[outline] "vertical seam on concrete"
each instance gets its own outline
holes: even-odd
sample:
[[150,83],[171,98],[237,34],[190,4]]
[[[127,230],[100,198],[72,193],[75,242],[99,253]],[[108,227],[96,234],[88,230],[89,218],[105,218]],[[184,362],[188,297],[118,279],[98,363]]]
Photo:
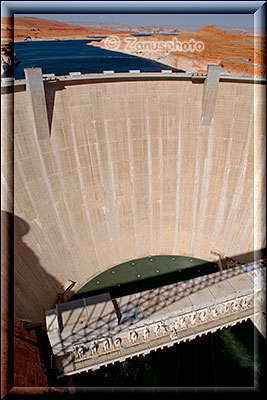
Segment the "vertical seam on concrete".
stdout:
[[[250,144],[249,137],[246,143],[245,151],[242,158],[243,162],[242,163],[239,167],[240,171],[237,177],[237,182],[233,196],[231,206],[231,212],[234,211],[234,206],[236,201],[238,189],[242,187],[244,187],[244,183],[246,175],[246,168],[243,167],[247,165],[246,161],[247,161],[248,156],[249,148],[249,142]],[[225,226],[227,226],[231,220],[232,221],[234,220],[230,212],[225,222]],[[230,230],[229,233],[229,242],[227,243],[232,243],[233,238],[232,236],[232,241],[230,237],[236,232]],[[247,236],[244,233],[245,228],[243,225],[243,236]],[[252,123],[251,118],[249,124],[251,125]]]
[[162,139],[162,133],[161,135],[162,127],[162,118],[160,115],[160,121],[159,119],[160,125],[159,123],[160,127],[159,146],[159,155],[160,175],[160,196],[159,205],[160,203],[159,224],[160,228],[159,235],[160,240],[158,244],[159,249],[161,254],[161,246],[162,226],[162,195],[163,175],[163,157],[162,150],[163,152]]
[[[232,210],[234,210],[235,203],[238,201],[238,197],[239,189],[243,188],[244,190],[245,185],[247,168],[247,164],[249,149],[249,145],[250,141],[248,137],[248,139],[246,145],[244,154],[242,158],[242,163],[240,167],[241,169],[238,179],[238,182],[236,186],[236,190],[233,199],[232,206]],[[244,241],[246,241],[246,236],[245,231],[247,231],[247,235],[251,227],[249,223],[249,218],[246,219],[246,224],[247,225],[243,226],[243,232],[242,236]],[[252,197],[252,204],[254,200],[253,197],[253,193],[249,190],[247,201],[248,199],[248,205],[250,202],[249,198]],[[240,238],[237,244],[241,247],[242,240]],[[230,233],[229,238],[229,242],[231,242],[231,235],[233,235],[234,231]],[[249,123],[251,126],[251,119]],[[232,240],[234,240],[233,236]],[[253,223],[254,225],[254,220]]]
[[[197,209],[199,204],[199,196],[198,196],[200,188],[200,165],[199,161],[200,149],[200,138],[202,123],[201,124],[201,119],[200,117],[196,136],[197,139],[196,150],[195,166],[194,173],[194,190],[192,196],[194,200],[193,202],[192,213],[192,223],[191,240],[189,248],[190,250],[190,254],[194,254],[196,229],[195,222],[197,219],[196,217],[197,213]],[[200,108],[201,106],[201,98],[200,100]]]
[[[39,153],[41,167],[43,171],[44,180],[46,183],[48,191],[50,195],[50,198],[54,207],[55,213],[57,217],[58,221],[58,225],[63,239],[68,249],[68,245],[71,249],[72,248],[71,244],[69,244],[68,240],[67,240],[65,232],[62,226],[61,222],[56,205],[56,200],[54,196],[53,191],[51,187],[49,179],[46,173],[47,172],[43,158],[41,149],[39,141],[37,135],[33,135],[36,146],[38,150],[38,155]],[[72,251],[70,251],[71,262],[73,267],[75,265],[74,261],[72,258]]]
[[[61,159],[59,155],[59,150],[55,149],[53,140],[50,137],[50,143],[52,143],[55,154],[55,157],[57,168],[59,175],[63,173],[62,170],[62,166]],[[73,233],[74,241],[76,241],[76,237],[74,234],[73,228],[71,222],[71,213],[70,213],[68,205],[64,197],[64,202],[67,212],[71,229]],[[72,249],[70,254],[75,254],[73,246],[71,241],[68,240],[67,236],[65,236],[65,230],[61,227],[62,225],[59,221],[59,225],[62,232],[64,232],[65,239],[68,244],[68,248]],[[59,183],[62,193],[64,193],[65,183],[64,184],[64,179],[59,179]],[[69,107],[67,105],[67,113],[65,109],[64,115],[65,115],[69,116],[69,120],[71,124],[71,115]],[[60,219],[58,214],[57,203],[53,195],[53,200],[55,209],[59,219],[60,222]],[[77,263],[73,259],[72,264],[71,273],[74,273],[74,268]],[[62,133],[65,139],[66,133],[66,132],[63,124],[62,129]],[[62,108],[65,108],[64,103],[62,100]],[[68,95],[67,97],[67,102],[68,100]],[[61,96],[61,94],[58,95]],[[49,184],[50,186],[50,181]]]
[[[77,256],[80,256],[80,252],[79,251],[80,247],[75,234],[75,230],[73,229],[73,225],[71,215],[67,201],[64,201],[67,211],[69,218],[69,223],[72,233],[73,241],[76,242],[75,248],[77,249],[76,252]],[[77,163],[76,154],[77,149],[76,147],[76,143],[74,143],[73,138],[74,133],[73,130],[73,124],[72,120],[70,104],[68,100],[68,106],[67,107],[68,113],[64,113],[65,115],[69,115],[70,129],[70,133],[72,141],[72,142],[74,145],[74,151],[76,163]],[[62,187],[64,188],[66,187],[64,179],[62,181]],[[82,191],[82,189],[81,191],[81,196],[83,200]],[[65,137],[66,132],[63,130]],[[78,176],[79,174],[79,169],[78,171]],[[61,166],[61,162],[60,161],[60,166]],[[81,185],[80,184],[80,189],[81,189]],[[69,150],[69,146],[67,149]],[[81,183],[80,179],[79,182],[80,183]],[[70,161],[69,164],[71,164]],[[64,108],[64,103],[63,106]],[[68,158],[69,160],[69,155]],[[68,95],[67,98],[68,99]],[[60,160],[60,156],[59,159]]]
[[128,146],[128,147],[130,166],[130,179],[132,186],[132,194],[131,199],[132,207],[133,219],[134,233],[134,237],[135,247],[136,245],[136,213],[135,194],[135,187],[134,176],[133,157],[132,142],[132,138],[130,126],[130,121],[128,117],[126,122],[127,126]]
[[[114,172],[111,153],[110,144],[107,126],[107,121],[105,117],[104,99],[102,94],[101,98],[102,102],[102,111],[104,123],[104,130],[105,140],[107,148],[107,154],[109,170],[109,173],[111,180],[112,191],[108,190],[107,196],[108,202],[109,224],[111,223],[113,233],[110,237],[112,240],[113,249],[114,253],[114,261],[120,259],[120,246],[118,246],[118,227],[116,222],[115,201],[115,193],[116,193],[114,181]],[[112,208],[110,211],[110,206]]]
[[150,240],[149,249],[150,247],[149,253],[152,254],[153,244],[154,243],[153,236],[153,228],[152,207],[152,171],[151,150],[150,130],[149,117],[148,96],[147,94],[146,97],[146,114],[145,119],[146,117],[147,145],[147,151],[148,173],[148,205],[149,213],[150,235]]
[[200,223],[196,228],[198,236],[202,236],[204,232],[205,228],[206,216],[206,208],[208,200],[209,179],[206,178],[209,177],[209,176],[211,168],[210,162],[211,160],[211,156],[213,147],[214,139],[212,136],[212,127],[211,125],[208,129],[208,144],[207,153],[205,156],[204,162],[203,173],[200,188],[200,193],[198,213],[200,217],[202,216],[201,220],[200,218]]
[[[136,250],[137,246],[136,248],[137,229],[136,212],[135,191],[134,167],[133,154],[133,141],[130,123],[130,118],[127,118],[126,121],[127,129],[128,145],[128,149],[130,165],[130,178],[132,186],[132,194],[131,198],[132,208],[133,217],[134,233],[134,246]],[[127,99],[129,99],[128,90],[128,83],[126,83]],[[127,115],[129,115],[129,104],[127,101],[127,106],[128,110],[127,111]]]
[[179,213],[180,199],[181,194],[180,191],[180,187],[182,168],[182,164],[181,143],[181,129],[180,120],[179,118],[178,125],[178,139],[177,154],[176,173],[177,171],[176,186],[176,199],[175,220],[175,232],[173,246],[173,253],[175,254],[177,253],[179,248],[179,244],[177,243],[179,239],[178,236],[178,227],[180,215],[178,215]]
[[[85,187],[83,177],[81,170],[81,166],[79,156],[78,154],[77,143],[74,130],[74,125],[72,121],[71,120],[71,125],[72,141],[73,139],[75,157],[77,165],[81,191],[81,195],[82,197],[86,215],[88,221],[90,234],[91,238],[93,244],[98,267],[100,266],[99,259],[95,238],[93,232],[91,228],[92,226],[89,210],[87,198],[84,193],[84,189]],[[89,143],[87,147],[90,147]]]
[[[218,226],[222,226],[221,222],[223,218],[224,213],[223,212],[225,208],[228,185],[223,185],[220,192],[220,200],[218,209],[216,211],[216,215],[214,224],[215,236],[213,233],[213,237],[216,243],[217,243],[219,239],[217,238],[219,231],[215,228]],[[232,138],[231,136],[228,144],[226,162],[226,166],[230,164],[229,162],[231,159],[230,157],[232,145]],[[227,178],[229,174],[230,170],[230,166],[224,169],[224,170],[222,182],[228,182]],[[234,123],[234,117],[231,121],[231,126],[229,131],[232,132]],[[233,115],[235,115],[235,111],[236,103],[234,103],[234,110]]]
[[[207,133],[208,140],[208,144],[207,153],[205,156],[204,165],[203,175],[201,185],[200,197],[199,206],[199,210],[198,212],[202,214],[204,220],[206,221],[206,211],[208,196],[209,182],[210,181],[206,178],[210,176],[211,165],[210,161],[211,159],[214,142],[213,131],[213,118],[215,113],[216,105],[216,101],[218,94],[219,81],[218,79],[216,91],[216,95],[213,107],[212,117],[210,121],[210,125],[206,128],[203,124],[203,118],[201,122],[200,132],[204,134]],[[201,223],[200,226],[196,227],[198,231],[200,230],[202,236],[205,227],[204,223]],[[205,91],[205,83],[202,91]],[[209,79],[209,74],[208,74],[206,79]],[[203,92],[203,97],[205,94]]]
[[[95,147],[97,158],[98,165],[101,184],[104,190],[105,200],[107,195],[106,193],[104,180],[102,170],[102,168],[100,168],[101,162],[101,157],[99,153],[99,143],[100,142],[96,143],[96,147]],[[110,240],[110,228],[105,216],[105,218],[105,224],[108,234]],[[91,160],[93,160],[93,158],[90,144],[89,143],[88,148]],[[96,126],[95,121],[94,122],[94,126]],[[106,210],[105,209],[105,214],[106,217],[106,215]],[[107,207],[105,207],[106,208],[107,210]],[[93,167],[93,164],[92,165]]]

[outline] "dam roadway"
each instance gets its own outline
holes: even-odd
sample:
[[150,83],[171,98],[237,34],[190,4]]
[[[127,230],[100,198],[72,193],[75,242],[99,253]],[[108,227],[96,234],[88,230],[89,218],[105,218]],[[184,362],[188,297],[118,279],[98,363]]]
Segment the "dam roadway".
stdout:
[[[237,257],[242,264],[262,258],[265,241],[265,177],[265,146],[264,113],[265,87],[263,79],[219,76],[215,66],[205,75],[195,77],[185,74],[117,74],[92,76],[43,78],[39,68],[26,70],[26,80],[15,81],[14,88],[8,83],[2,83],[2,212],[5,219],[14,214],[14,298],[15,318],[36,323],[44,319],[45,311],[54,307],[57,293],[64,291],[72,280],[76,282],[75,293],[96,276],[119,264],[151,255],[175,255],[192,257],[218,263],[218,253],[224,257]],[[14,106],[14,127],[12,116]]]
[[263,262],[249,264],[161,287],[113,299],[107,293],[57,305],[55,309],[46,311],[46,328],[59,373],[63,375],[70,375],[91,369],[95,370],[104,365],[118,361],[122,362],[134,356],[144,355],[159,348],[169,347],[182,341],[191,340],[198,336],[234,325],[238,322],[246,321],[249,317],[263,319],[259,325],[262,333],[266,337],[265,321],[263,315],[266,292],[262,286],[266,287],[266,279]]

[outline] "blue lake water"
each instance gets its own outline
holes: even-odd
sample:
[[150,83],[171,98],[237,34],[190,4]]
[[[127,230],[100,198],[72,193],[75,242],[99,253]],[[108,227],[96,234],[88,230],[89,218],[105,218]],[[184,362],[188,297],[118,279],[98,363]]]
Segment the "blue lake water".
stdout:
[[63,41],[40,41],[15,43],[14,48],[16,53],[20,58],[20,62],[15,68],[15,79],[24,79],[24,68],[41,67],[43,74],[53,73],[58,76],[67,75],[71,72],[92,73],[101,73],[105,70],[113,70],[116,72],[127,72],[131,69],[137,69],[143,72],[159,72],[163,69],[175,69],[171,67],[167,67],[159,63],[134,56],[86,45],[89,40],[65,40]]
[[160,35],[167,36],[178,36],[181,34],[179,33],[159,33]]

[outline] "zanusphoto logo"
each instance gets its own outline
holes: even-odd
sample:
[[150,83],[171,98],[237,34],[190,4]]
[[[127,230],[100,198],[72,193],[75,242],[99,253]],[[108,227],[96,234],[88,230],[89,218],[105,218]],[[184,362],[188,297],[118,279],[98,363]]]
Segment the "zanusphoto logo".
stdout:
[[107,37],[104,41],[104,46],[107,50],[111,50],[115,51],[119,49],[123,51],[142,51],[159,52],[167,55],[173,52],[202,52],[205,47],[204,43],[201,41],[196,41],[193,39],[186,41],[180,41],[175,37],[171,40],[161,41],[163,40],[141,40],[134,37],[128,37],[120,38],[116,35],[112,35]]

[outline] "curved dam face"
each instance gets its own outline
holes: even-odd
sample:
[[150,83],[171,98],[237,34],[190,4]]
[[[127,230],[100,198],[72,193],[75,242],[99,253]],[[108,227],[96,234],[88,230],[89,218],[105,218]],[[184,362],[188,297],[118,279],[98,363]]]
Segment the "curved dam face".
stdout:
[[[43,320],[45,310],[54,306],[56,294],[68,286],[70,280],[76,281],[75,291],[106,270],[119,264],[151,255],[176,255],[193,257],[213,262],[219,259],[211,250],[229,257],[244,254],[243,262],[251,261],[246,254],[264,248],[262,208],[262,185],[265,166],[264,162],[262,108],[264,85],[236,81],[220,81],[215,90],[207,88],[203,82],[197,83],[183,79],[154,79],[152,74],[151,79],[113,79],[86,81],[61,79],[44,83],[45,103],[48,119],[48,133],[40,134],[39,127],[47,123],[42,117],[42,109],[36,114],[31,91],[24,81],[14,95],[14,211],[10,205],[12,187],[8,179],[8,169],[2,169],[5,177],[3,211],[14,213],[15,254],[15,317],[34,321]],[[11,108],[11,93],[2,95],[6,112]],[[7,133],[7,147],[13,137],[11,128]]]

